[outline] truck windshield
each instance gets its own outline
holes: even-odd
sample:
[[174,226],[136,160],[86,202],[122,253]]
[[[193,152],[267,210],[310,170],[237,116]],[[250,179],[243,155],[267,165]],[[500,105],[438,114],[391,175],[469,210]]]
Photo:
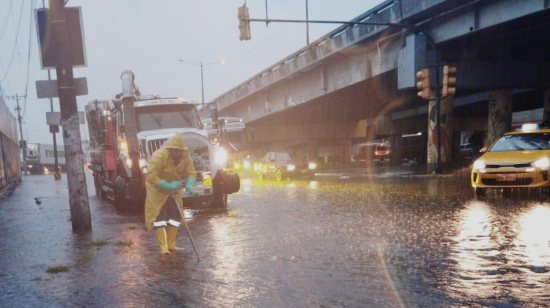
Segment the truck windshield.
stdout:
[[[226,136],[229,142],[236,148],[236,151],[243,151],[248,149],[248,145],[246,133],[243,129],[243,131],[234,131],[228,132],[227,131]],[[231,149],[232,153],[235,149]]]
[[136,108],[136,113],[137,127],[139,132],[144,131],[163,129],[180,128],[195,128],[202,129],[201,123],[194,105],[176,104],[172,105],[160,105],[141,107]]

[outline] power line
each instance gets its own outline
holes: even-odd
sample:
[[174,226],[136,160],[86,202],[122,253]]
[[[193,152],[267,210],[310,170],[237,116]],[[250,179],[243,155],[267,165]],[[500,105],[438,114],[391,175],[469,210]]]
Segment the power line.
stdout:
[[[5,75],[0,81],[1,82],[5,80],[8,75],[10,69],[13,62],[13,60],[17,44],[18,36],[20,28],[22,12],[23,10],[21,9],[19,21],[18,27],[15,39],[15,44],[13,49],[11,58],[7,69]],[[24,0],[22,2],[23,5],[24,1]]]
[[32,45],[33,21],[34,20],[32,17],[36,4],[36,0],[31,0],[30,22],[29,23],[29,36],[27,64],[27,70],[25,88],[25,95],[23,111],[23,117],[25,117],[26,109],[27,98],[28,90],[28,86],[30,78],[31,57],[32,49],[33,43]]
[[[19,43],[17,39],[15,43],[17,53],[18,63],[19,63],[20,75],[22,82],[24,82],[23,71],[21,61],[20,53],[18,43]],[[22,14],[24,5],[24,1],[22,1],[21,6],[19,21],[19,25],[21,22],[22,18]],[[14,35],[16,35],[15,28],[15,21],[13,17],[13,13],[12,11],[11,16],[12,22]]]
[[2,39],[4,34],[6,29],[7,29],[7,23],[11,14],[13,2],[13,0],[11,0],[9,6],[8,13],[6,15],[4,24],[3,29],[0,35],[0,42]]

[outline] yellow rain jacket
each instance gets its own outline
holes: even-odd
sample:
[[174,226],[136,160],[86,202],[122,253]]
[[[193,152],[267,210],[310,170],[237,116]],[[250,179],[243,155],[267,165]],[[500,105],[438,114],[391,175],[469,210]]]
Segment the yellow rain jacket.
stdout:
[[[145,223],[148,231],[151,231],[154,222],[159,214],[167,199],[172,196],[170,191],[163,190],[159,186],[159,182],[162,178],[168,182],[180,181],[182,174],[183,176],[196,178],[195,170],[192,159],[183,137],[180,133],[177,133],[168,140],[164,146],[153,153],[151,160],[148,165],[148,174],[146,183]],[[170,155],[169,149],[178,149],[184,151],[183,157],[177,167],[174,163]],[[175,194],[179,200],[178,204],[182,205],[182,198],[180,194]]]

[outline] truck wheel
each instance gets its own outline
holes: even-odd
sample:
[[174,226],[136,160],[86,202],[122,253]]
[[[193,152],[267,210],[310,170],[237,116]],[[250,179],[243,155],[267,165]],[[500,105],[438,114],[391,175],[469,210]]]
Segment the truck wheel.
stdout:
[[280,169],[277,169],[275,173],[275,177],[277,181],[280,181],[282,178],[282,173]]
[[128,198],[128,187],[126,179],[119,176],[116,180],[115,184],[114,193],[114,204],[116,208],[120,211],[126,211],[130,210],[130,206]]
[[228,195],[226,194],[222,194],[220,195],[214,195],[213,199],[214,197],[213,203],[214,207],[226,207],[227,205]]

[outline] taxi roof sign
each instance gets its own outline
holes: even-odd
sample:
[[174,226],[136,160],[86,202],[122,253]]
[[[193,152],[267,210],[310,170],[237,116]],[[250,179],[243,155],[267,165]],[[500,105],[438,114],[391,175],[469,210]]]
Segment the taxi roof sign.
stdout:
[[538,124],[530,123],[526,124],[523,124],[521,127],[521,131],[524,132],[531,132],[540,130],[540,128]]

